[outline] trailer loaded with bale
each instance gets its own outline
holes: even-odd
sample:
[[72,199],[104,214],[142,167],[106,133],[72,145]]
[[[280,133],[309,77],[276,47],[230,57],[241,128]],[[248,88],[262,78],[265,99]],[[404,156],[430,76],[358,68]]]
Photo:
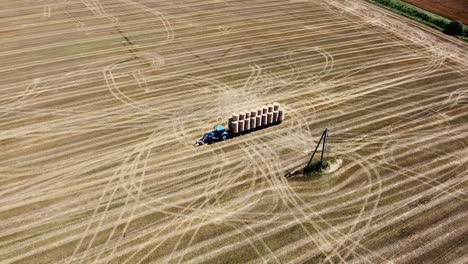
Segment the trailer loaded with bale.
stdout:
[[274,104],[265,105],[261,107],[247,111],[245,111],[238,113],[233,113],[231,117],[228,120],[227,130],[223,125],[216,125],[213,131],[205,133],[201,139],[197,140],[196,145],[210,144],[229,139],[244,134],[256,131],[280,124],[284,118],[284,111],[280,107],[280,103],[272,103]]

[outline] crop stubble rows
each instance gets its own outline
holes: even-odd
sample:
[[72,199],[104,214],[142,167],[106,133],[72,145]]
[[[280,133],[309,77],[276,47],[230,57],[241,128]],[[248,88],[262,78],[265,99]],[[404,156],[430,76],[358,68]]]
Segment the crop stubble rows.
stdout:
[[[203,1],[69,0],[65,1],[4,1],[0,15],[1,96],[0,101],[0,259],[6,263],[164,263],[247,262],[336,263],[353,261],[366,263],[433,262],[467,262],[467,205],[468,71],[465,45],[360,1]],[[284,124],[217,144],[193,148],[194,140],[233,112],[273,102],[281,102],[287,112]],[[334,173],[313,181],[288,181],[282,175],[305,161],[324,127],[330,128],[331,157],[343,159],[343,166]]]

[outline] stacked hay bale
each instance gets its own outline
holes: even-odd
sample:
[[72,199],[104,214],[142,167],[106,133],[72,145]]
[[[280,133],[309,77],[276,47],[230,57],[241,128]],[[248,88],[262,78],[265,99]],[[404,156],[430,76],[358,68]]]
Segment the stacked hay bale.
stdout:
[[275,102],[276,103],[261,106],[261,107],[243,112],[237,113],[232,114],[228,121],[228,126],[232,134],[241,134],[264,128],[281,123],[283,121],[284,113],[282,109],[280,109],[280,104]]
[[244,127],[244,131],[246,132],[250,131],[250,113],[248,110],[246,113],[245,111]]
[[257,110],[256,119],[256,129],[260,129],[262,125],[262,109],[260,108],[255,109]]
[[232,116],[229,121],[228,126],[232,134],[238,134],[239,132],[239,124],[238,126],[239,120],[239,114],[235,113],[233,113]]
[[256,110],[251,110],[250,115],[250,128],[251,130],[255,130],[256,128],[256,118],[257,110],[255,109]]
[[243,112],[242,111],[239,115],[239,133],[243,133],[244,131],[245,117],[245,113]]
[[267,117],[268,107],[267,105],[263,105],[262,108],[262,128],[265,128],[267,125]]

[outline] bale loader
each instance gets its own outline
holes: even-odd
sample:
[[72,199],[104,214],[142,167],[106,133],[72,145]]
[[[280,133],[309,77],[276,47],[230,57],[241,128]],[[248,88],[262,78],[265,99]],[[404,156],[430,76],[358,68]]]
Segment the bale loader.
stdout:
[[284,111],[280,107],[279,103],[276,103],[267,105],[248,111],[244,111],[239,113],[233,113],[231,117],[228,120],[228,130],[222,125],[216,125],[212,131],[205,133],[203,137],[196,141],[195,145],[199,146],[207,144],[210,144],[222,141],[255,131],[280,124],[284,119]]

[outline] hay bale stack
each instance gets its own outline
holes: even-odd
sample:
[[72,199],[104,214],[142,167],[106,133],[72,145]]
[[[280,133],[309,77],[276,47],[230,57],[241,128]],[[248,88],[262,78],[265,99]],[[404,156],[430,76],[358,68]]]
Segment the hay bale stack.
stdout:
[[238,121],[239,119],[239,115],[237,113],[233,113],[231,117],[228,120],[228,128],[232,131],[234,131],[233,123],[234,121]]
[[265,128],[269,126],[278,124],[282,122],[284,118],[284,112],[281,108],[279,103],[275,102],[274,103],[265,105],[252,109],[238,113],[233,113],[231,117],[228,120],[228,126],[233,134],[240,134],[259,129]]

